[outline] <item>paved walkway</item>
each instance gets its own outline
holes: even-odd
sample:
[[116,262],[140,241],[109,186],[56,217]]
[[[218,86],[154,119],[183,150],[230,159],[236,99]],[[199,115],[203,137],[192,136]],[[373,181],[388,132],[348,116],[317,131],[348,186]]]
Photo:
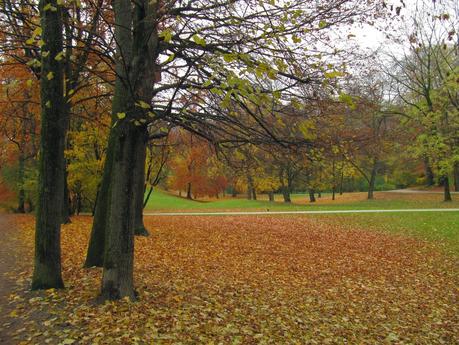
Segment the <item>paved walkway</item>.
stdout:
[[242,215],[240,216],[249,215],[290,215],[313,214],[341,214],[364,213],[394,213],[417,212],[459,212],[459,208],[437,208],[433,209],[382,209],[368,210],[370,209],[362,210],[338,210],[294,211],[243,211],[237,212],[233,211],[223,212],[148,212],[144,213],[144,216],[233,216]]

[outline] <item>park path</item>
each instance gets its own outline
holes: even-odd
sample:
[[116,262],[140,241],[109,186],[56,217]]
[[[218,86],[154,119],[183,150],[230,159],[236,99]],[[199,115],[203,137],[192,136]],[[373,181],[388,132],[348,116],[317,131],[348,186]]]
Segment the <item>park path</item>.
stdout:
[[459,208],[434,208],[432,209],[376,209],[372,210],[368,209],[364,210],[332,210],[300,211],[251,211],[239,211],[217,212],[144,212],[144,216],[226,216],[224,215],[231,216],[239,215],[243,216],[250,215],[290,215],[313,214],[342,214],[365,213],[395,213],[418,212],[459,212]]
[[14,331],[22,327],[21,321],[10,318],[10,314],[14,309],[9,303],[9,296],[15,291],[16,283],[13,278],[15,273],[23,267],[23,256],[25,249],[18,237],[18,228],[15,224],[13,216],[0,213],[0,236],[1,240],[0,249],[0,344],[14,344],[13,335]]

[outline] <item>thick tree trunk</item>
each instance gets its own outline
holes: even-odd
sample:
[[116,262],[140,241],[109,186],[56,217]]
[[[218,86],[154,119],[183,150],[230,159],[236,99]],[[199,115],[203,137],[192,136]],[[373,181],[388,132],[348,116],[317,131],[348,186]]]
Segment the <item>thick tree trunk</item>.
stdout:
[[457,192],[459,192],[459,162],[456,162],[454,165],[454,169],[453,173],[454,179],[454,190]]
[[316,194],[318,194],[318,198],[321,198],[322,196],[321,191],[317,191],[319,192]]
[[136,211],[135,220],[134,231],[135,235],[140,236],[149,236],[149,232],[145,227],[143,219],[144,200],[145,192],[145,168],[146,152],[148,137],[148,132],[146,126],[142,126],[139,130],[140,134],[137,138],[135,145],[136,146],[135,151],[136,158],[134,171],[132,173],[135,179],[135,203],[136,203],[135,207]]
[[337,199],[335,198],[336,188],[334,185],[332,188],[332,200],[333,200]]
[[[41,0],[39,5],[40,10],[43,46],[42,50],[50,53],[46,56],[42,56],[40,89],[41,103],[41,128],[38,197],[36,220],[34,270],[32,280],[32,289],[64,288],[61,272],[61,262],[60,233],[64,175],[63,176],[64,160],[63,141],[65,137],[66,124],[67,120],[63,111],[64,102],[63,71],[61,63],[54,58],[62,52],[63,46],[61,5],[57,4],[56,0]],[[50,11],[43,8],[49,4],[57,10]]]
[[435,183],[434,174],[429,161],[428,157],[425,157],[423,160],[424,167],[426,180],[426,186],[433,186]]
[[315,193],[314,189],[309,189],[308,194],[309,192],[309,201],[312,202],[316,202]]
[[444,189],[444,200],[445,202],[449,202],[453,200],[452,199],[450,191],[449,177],[447,176],[443,176],[442,178],[442,182]]
[[[137,138],[140,134],[136,127],[128,121],[122,121],[114,130],[116,139],[114,147],[110,188],[110,203],[108,211],[108,233],[104,261],[101,295],[102,300],[113,300],[128,297],[133,301],[135,297],[133,279],[134,241],[134,231],[136,211],[136,191],[135,178],[133,172],[137,164],[136,145]],[[118,101],[115,94],[114,102]]]
[[252,188],[252,198],[253,200],[257,200],[257,196],[256,189],[254,188]]
[[268,193],[269,201],[272,202],[274,202],[274,193],[275,192],[271,191],[269,192]]
[[[111,177],[113,170],[112,162],[113,158],[114,134],[110,131],[108,143],[107,152],[102,179],[98,193],[91,233],[84,267],[88,268],[91,267],[102,267],[103,265],[105,247],[107,222],[108,222],[108,211],[110,200],[109,190]],[[112,127],[114,122],[113,120]]]

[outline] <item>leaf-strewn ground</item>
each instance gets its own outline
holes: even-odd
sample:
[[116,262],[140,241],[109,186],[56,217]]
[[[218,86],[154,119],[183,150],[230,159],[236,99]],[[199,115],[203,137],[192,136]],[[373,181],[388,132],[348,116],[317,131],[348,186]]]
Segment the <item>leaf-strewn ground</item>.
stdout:
[[[68,288],[64,291],[26,292],[31,267],[18,274],[18,291],[10,296],[14,309],[12,316],[22,319],[25,328],[16,333],[17,339],[32,344],[50,343],[109,344],[347,344],[459,344],[459,261],[457,257],[443,254],[434,245],[408,237],[354,229],[306,217],[251,217],[215,217],[147,218],[147,226],[151,231],[151,237],[136,240],[136,279],[140,302],[132,303],[124,302],[95,305],[92,299],[97,295],[101,272],[97,269],[86,270],[82,268],[91,220],[88,216],[75,218],[72,224],[64,226],[62,234],[64,277]],[[28,246],[32,246],[33,220],[19,217],[23,240]],[[47,316],[37,320],[37,312]],[[31,262],[31,257],[24,257],[25,262]]]

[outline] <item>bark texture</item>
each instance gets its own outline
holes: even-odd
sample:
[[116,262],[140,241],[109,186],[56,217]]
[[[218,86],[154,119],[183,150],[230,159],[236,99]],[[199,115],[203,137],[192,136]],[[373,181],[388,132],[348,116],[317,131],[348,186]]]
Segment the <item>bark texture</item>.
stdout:
[[[32,280],[32,289],[64,288],[61,273],[60,231],[64,178],[63,170],[64,164],[64,152],[62,143],[65,137],[66,121],[65,114],[62,110],[64,106],[63,71],[62,64],[54,58],[63,50],[62,19],[61,6],[57,4],[56,0],[42,0],[39,5],[40,9],[42,36],[44,43],[42,49],[50,53],[46,56],[42,56],[40,92],[41,100],[41,133],[39,171],[39,192],[36,217],[35,248],[34,270]],[[57,9],[55,11],[45,10],[44,7],[49,4]]]

